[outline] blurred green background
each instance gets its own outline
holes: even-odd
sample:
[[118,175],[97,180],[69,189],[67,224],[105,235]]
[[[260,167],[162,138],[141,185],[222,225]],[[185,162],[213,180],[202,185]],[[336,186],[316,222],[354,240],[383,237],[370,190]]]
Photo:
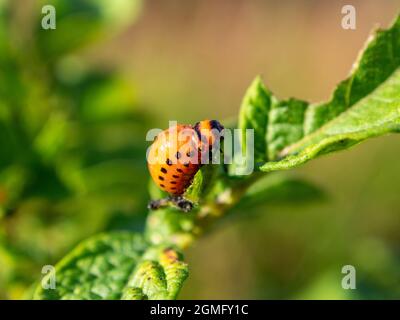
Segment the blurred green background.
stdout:
[[[393,0],[352,0],[357,12],[357,30],[341,29],[341,9],[348,1],[320,1],[192,0],[188,1],[90,0],[0,0],[0,299],[22,299],[33,282],[41,279],[41,266],[55,263],[78,242],[91,235],[106,230],[142,230],[146,214],[148,172],[146,168],[145,152],[148,145],[144,136],[151,127],[168,127],[168,119],[190,124],[205,118],[223,119],[236,117],[244,91],[256,74],[261,74],[269,87],[280,99],[292,96],[311,101],[327,99],[338,81],[344,79],[371,29],[378,23],[386,27],[399,12],[400,2]],[[367,142],[353,149],[316,160],[290,173],[319,186],[327,196],[323,200],[305,203],[268,201],[235,218],[223,221],[185,254],[191,273],[179,298],[186,299],[240,299],[321,298],[346,299],[369,298],[400,298],[400,141],[397,136],[388,136]],[[57,30],[41,29],[41,9],[44,4],[53,4],[57,11]],[[357,290],[343,290],[341,268],[349,263],[357,269]]]

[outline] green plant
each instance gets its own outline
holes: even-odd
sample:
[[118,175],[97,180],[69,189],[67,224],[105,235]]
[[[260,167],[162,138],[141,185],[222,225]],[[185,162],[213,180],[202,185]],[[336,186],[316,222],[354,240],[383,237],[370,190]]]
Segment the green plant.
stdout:
[[[290,169],[322,155],[345,149],[367,139],[400,130],[400,16],[389,29],[376,31],[367,44],[348,78],[339,84],[328,102],[313,104],[295,99],[280,101],[265,88],[260,78],[255,79],[244,97],[238,123],[240,129],[255,129],[255,159],[257,163],[256,172],[249,176],[233,176],[228,174],[219,166],[208,166],[199,171],[192,186],[188,191],[188,195],[200,204],[190,213],[184,214],[173,208],[162,209],[149,213],[144,234],[114,233],[99,235],[82,243],[57,264],[57,290],[45,290],[38,284],[34,294],[35,299],[59,299],[64,298],[89,299],[174,299],[188,275],[188,265],[182,261],[181,251],[191,245],[214,222],[224,216],[236,206],[243,208],[261,200],[265,201],[271,193],[275,195],[292,186],[298,190],[313,190],[306,184],[283,180],[271,184],[275,176],[266,174],[273,171]],[[150,184],[151,197],[159,197],[159,191]]]
[[[97,45],[133,22],[141,5],[140,1],[125,0],[116,2],[79,0],[65,1],[36,1],[31,11],[30,19],[17,19],[24,6],[8,0],[0,2],[0,141],[1,145],[0,164],[0,298],[18,299],[36,278],[36,274],[48,260],[59,260],[70,247],[98,232],[118,228],[122,225],[126,229],[137,229],[144,217],[135,216],[146,203],[146,193],[138,181],[147,177],[141,168],[142,155],[145,151],[145,140],[118,137],[143,136],[149,125],[149,117],[140,110],[135,88],[125,74],[116,68],[101,69],[92,65],[82,53],[82,49]],[[59,37],[41,29],[41,9],[43,4],[54,4],[57,8]],[[111,15],[116,10],[123,10],[123,15]],[[132,192],[136,192],[139,196],[133,199]]]

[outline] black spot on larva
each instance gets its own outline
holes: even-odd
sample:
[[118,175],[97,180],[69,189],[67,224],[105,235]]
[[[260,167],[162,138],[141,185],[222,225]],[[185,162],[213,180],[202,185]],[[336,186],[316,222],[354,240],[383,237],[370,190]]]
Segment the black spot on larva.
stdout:
[[189,167],[189,163],[185,163],[184,165],[185,167]]
[[195,127],[193,127],[198,136],[199,139],[201,139],[200,124],[200,122],[198,122],[193,126]]
[[178,151],[176,154],[176,158],[179,159],[181,158],[181,153]]
[[217,120],[212,120],[211,119],[210,124],[211,129],[216,129],[219,131],[217,132],[221,132],[224,128]]
[[163,173],[167,173],[167,170],[165,168],[161,168],[161,172]]
[[171,181],[170,183],[174,185],[178,184],[177,183],[176,181]]
[[177,188],[176,187],[172,187],[171,190],[176,190]]
[[186,154],[187,157],[192,157],[194,154],[194,152],[192,151],[188,151]]
[[169,167],[170,166],[172,165],[172,161],[168,158],[167,158],[166,163]]
[[162,176],[158,176],[158,179],[162,181],[164,181],[164,178]]
[[175,169],[178,171],[176,172],[183,173],[183,170],[179,168]]
[[164,184],[160,184],[160,187],[165,188],[165,185]]
[[174,179],[175,178],[179,178],[179,176],[177,175],[172,175]]

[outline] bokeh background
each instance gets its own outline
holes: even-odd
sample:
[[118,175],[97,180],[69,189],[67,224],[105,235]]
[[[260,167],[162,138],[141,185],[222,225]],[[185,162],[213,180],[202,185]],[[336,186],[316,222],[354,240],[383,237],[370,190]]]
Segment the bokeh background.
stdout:
[[[281,99],[292,96],[314,102],[328,99],[336,83],[344,79],[369,33],[376,25],[387,26],[399,12],[400,2],[393,0],[332,1],[192,0],[145,1],[135,0],[8,0],[0,1],[0,299],[18,299],[26,297],[32,283],[40,279],[42,266],[55,263],[79,241],[98,232],[110,230],[142,230],[146,214],[148,174],[145,159],[145,133],[152,127],[167,127],[169,119],[190,124],[205,118],[226,119],[236,117],[245,90],[255,76],[261,74],[268,87]],[[186,299],[317,299],[400,298],[400,139],[396,136],[388,136],[367,142],[350,150],[315,160],[289,174],[318,187],[325,196],[311,201],[276,201],[269,199],[235,218],[223,221],[185,254],[191,272],[179,298]],[[341,7],[346,4],[354,4],[357,14],[357,30],[344,30],[341,26]],[[44,4],[53,4],[57,11],[57,30],[41,29],[41,9]],[[349,264],[355,266],[357,273],[357,290],[342,290],[342,267]]]

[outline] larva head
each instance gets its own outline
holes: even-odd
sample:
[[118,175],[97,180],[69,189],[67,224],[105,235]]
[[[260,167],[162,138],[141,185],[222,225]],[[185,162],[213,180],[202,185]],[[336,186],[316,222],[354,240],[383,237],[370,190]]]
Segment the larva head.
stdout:
[[205,153],[209,154],[210,160],[213,152],[217,149],[219,151],[221,147],[223,138],[223,132],[224,128],[220,122],[216,120],[204,120],[195,124],[194,128],[198,135],[200,139],[200,149],[204,155],[204,151]]

